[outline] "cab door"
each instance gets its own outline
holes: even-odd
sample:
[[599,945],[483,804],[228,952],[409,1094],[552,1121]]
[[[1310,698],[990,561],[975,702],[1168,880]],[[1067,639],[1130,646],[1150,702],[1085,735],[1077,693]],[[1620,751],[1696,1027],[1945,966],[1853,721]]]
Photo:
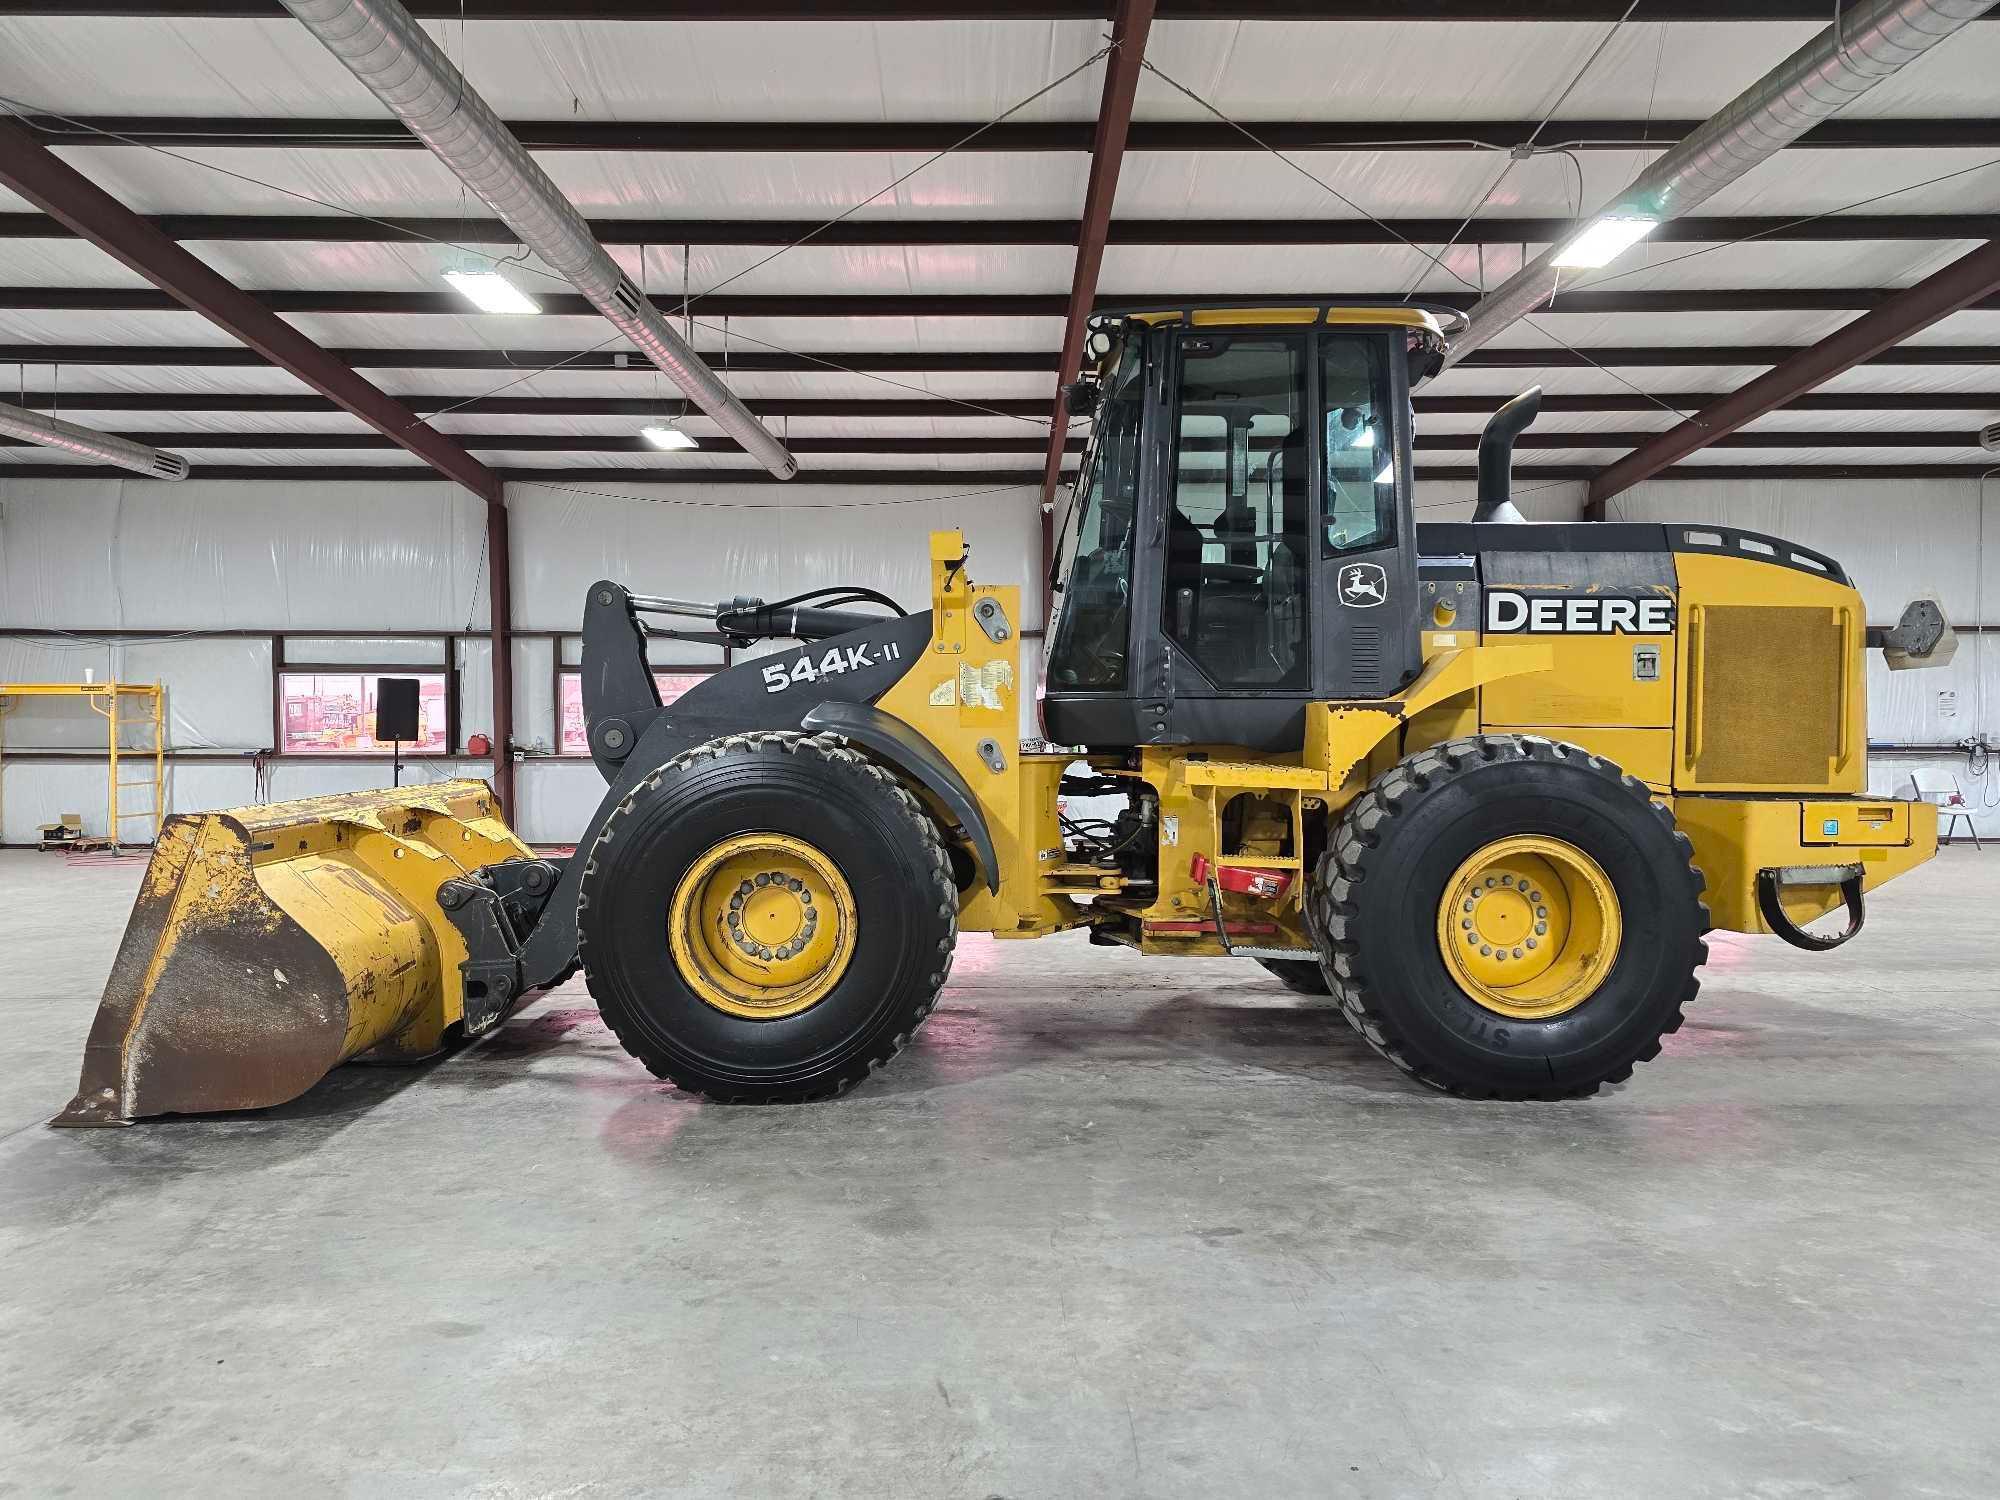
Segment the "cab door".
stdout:
[[1414,527],[1410,522],[1412,485],[1410,404],[1401,329],[1335,327],[1319,331],[1314,371],[1314,410],[1318,411],[1315,546],[1322,587],[1316,634],[1320,696],[1333,699],[1378,697],[1393,693],[1416,675],[1422,663]]
[[1156,535],[1162,539],[1160,584],[1154,598],[1159,681],[1171,688],[1160,741],[1241,743],[1254,748],[1292,748],[1303,741],[1304,705],[1315,696],[1314,609],[1317,522],[1310,396],[1312,332],[1303,328],[1196,328],[1178,332],[1173,352]]

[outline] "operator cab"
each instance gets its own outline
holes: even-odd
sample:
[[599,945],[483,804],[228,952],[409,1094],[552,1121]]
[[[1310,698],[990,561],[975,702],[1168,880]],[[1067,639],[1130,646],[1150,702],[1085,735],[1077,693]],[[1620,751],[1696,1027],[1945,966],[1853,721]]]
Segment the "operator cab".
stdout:
[[1404,305],[1131,310],[1099,315],[1091,325],[1098,380],[1081,388],[1096,407],[1092,437],[1061,528],[1050,583],[1055,598],[1044,676],[1045,731],[1060,744],[1227,743],[1274,751],[1300,748],[1307,702],[1391,695],[1421,669],[1410,461],[1412,364],[1419,379],[1443,356],[1442,329],[1431,310]]

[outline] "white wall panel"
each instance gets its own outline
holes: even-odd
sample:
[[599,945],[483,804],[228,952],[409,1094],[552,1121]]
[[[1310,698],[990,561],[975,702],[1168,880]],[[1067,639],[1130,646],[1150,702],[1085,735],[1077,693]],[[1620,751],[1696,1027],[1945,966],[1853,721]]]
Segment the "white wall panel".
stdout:
[[[1564,522],[1581,520],[1587,487],[1580,481],[1543,482],[1528,480],[1518,485],[1512,498],[1526,520],[1534,522]],[[1446,481],[1420,482],[1416,486],[1416,518],[1419,524],[1470,520],[1477,501],[1477,485],[1470,481]]]
[[[0,638],[0,682],[84,682],[88,672],[97,681],[158,682],[166,689],[167,747],[182,749],[254,750],[269,747],[273,734],[270,644],[265,638],[139,639],[89,644],[52,635],[44,639]],[[106,744],[106,723],[82,698],[22,697],[14,699],[3,726],[5,743],[10,749],[93,749]],[[130,730],[120,735],[122,746],[150,743],[150,736]],[[139,716],[142,705],[127,699],[120,718]]]
[[80,757],[76,762],[0,760],[0,842],[12,844],[31,843],[38,835],[39,825],[56,822],[65,814],[79,814],[84,832],[92,837],[105,835],[107,792],[105,761]]
[[[272,801],[285,801],[351,791],[390,788],[394,772],[390,757],[384,756],[377,761],[292,759],[271,764],[269,778]],[[468,758],[449,761],[403,761],[402,784],[412,786],[459,778],[489,780],[492,773],[490,760]],[[201,810],[175,805],[174,811]]]
[[[106,744],[105,725],[81,698],[17,696],[8,700],[4,719],[0,719],[0,742],[12,750],[87,748]],[[112,679],[112,655],[108,646],[94,644],[0,638],[0,682],[25,683],[108,681]]]
[[855,582],[877,588],[912,609],[925,607],[929,594],[928,531],[962,526],[973,549],[971,571],[975,579],[1022,582],[1024,615],[1038,616],[1039,516],[1035,491],[1026,487],[982,491],[939,477],[939,496],[910,499],[866,487],[818,484],[681,486],[649,493],[640,485],[592,484],[588,493],[536,484],[509,484],[517,625],[524,629],[575,630],[587,586],[601,578],[617,578],[639,591],[705,600],[746,593],[773,599],[810,588]]
[[[492,711],[491,642],[485,639],[461,638],[457,643],[459,743],[462,747],[472,734],[492,735],[493,725]],[[520,727],[517,721],[515,735],[520,737]]]
[[[555,747],[557,731],[553,681],[554,642],[546,638],[512,640],[514,743],[539,752],[552,753]],[[515,609],[518,617],[520,606],[517,593]]]
[[321,637],[287,635],[283,655],[288,666],[317,665],[349,666],[354,665],[398,665],[436,669],[444,664],[445,641],[437,639],[411,639],[407,637]]
[[1983,733],[2000,741],[2000,637],[1969,632],[1961,636],[1954,659],[1944,667],[1892,672],[1880,652],[1868,653],[1869,738],[1876,743],[1930,744],[1953,743]]
[[454,484],[404,481],[264,484],[238,481],[19,480],[0,477],[0,624],[22,626],[207,628],[460,629],[485,620],[482,503]]
[[[1936,778],[1951,777],[1966,800],[1966,811],[1972,818],[1974,831],[1982,838],[2000,838],[2000,761],[1979,762],[1962,754],[1933,755],[1874,755],[1869,760],[1869,791],[1875,796],[1913,797],[1917,795],[1912,773],[1925,771],[1930,786],[1943,784]],[[1962,842],[1967,834],[1962,822],[1949,831]],[[1945,822],[1941,814],[1940,833],[1945,833]]]
[[[166,768],[166,812],[201,812],[350,791],[390,787],[393,773],[389,756],[377,762],[292,760],[270,763],[268,796],[259,796],[254,767],[248,756],[239,762],[169,761]],[[39,826],[72,812],[81,815],[86,833],[104,832],[107,783],[106,763],[102,757],[81,755],[63,761],[0,759],[0,844],[32,843]],[[459,777],[490,781],[491,760],[466,758],[443,762],[403,762],[403,785],[410,786]],[[147,825],[135,818],[123,825],[127,840],[139,840]],[[143,794],[126,794],[126,807],[144,807]]]
[[165,708],[168,718],[167,746],[173,749],[248,751],[272,748],[275,733],[271,645],[268,638],[221,637],[175,641],[136,641],[121,644],[118,652],[120,680],[161,683],[165,689]]
[[522,838],[533,844],[571,844],[580,836],[605,793],[605,783],[588,758],[552,758],[528,759],[516,768],[516,804],[513,825]]

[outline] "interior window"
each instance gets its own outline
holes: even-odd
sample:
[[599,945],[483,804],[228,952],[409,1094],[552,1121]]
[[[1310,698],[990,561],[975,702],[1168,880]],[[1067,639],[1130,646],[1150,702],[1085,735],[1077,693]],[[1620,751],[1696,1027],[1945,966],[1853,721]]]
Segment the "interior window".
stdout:
[[1048,680],[1062,688],[1113,689],[1124,686],[1130,611],[1130,585],[1144,395],[1143,328],[1135,328],[1127,337],[1097,414],[1086,472],[1078,481],[1059,556],[1064,568],[1055,584],[1058,614],[1049,650]]
[[1394,431],[1389,415],[1383,341],[1376,338],[1327,334],[1321,341],[1322,382],[1325,416],[1325,539],[1329,553],[1377,549],[1394,543],[1396,518]]
[[[376,696],[380,677],[372,671],[330,669],[315,671],[284,671],[278,675],[282,733],[279,748],[283,754],[392,754],[396,747],[375,737]],[[449,749],[445,673],[398,668],[380,675],[416,678],[419,684],[419,738],[402,746],[404,755],[443,754]]]
[[1305,336],[1200,334],[1184,336],[1177,408],[1178,435],[1172,509],[1168,521],[1164,627],[1218,687],[1304,688],[1310,681],[1307,613],[1313,515],[1308,486],[1305,405]]

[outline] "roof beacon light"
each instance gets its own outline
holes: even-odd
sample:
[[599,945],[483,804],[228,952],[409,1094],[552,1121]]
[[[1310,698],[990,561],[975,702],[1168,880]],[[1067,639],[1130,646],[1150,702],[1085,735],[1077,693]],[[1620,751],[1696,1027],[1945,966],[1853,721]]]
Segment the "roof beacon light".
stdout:
[[1551,263],[1558,269],[1592,269],[1605,266],[1626,250],[1649,235],[1660,224],[1658,218],[1619,216],[1598,218],[1566,245]]
[[444,279],[471,302],[480,312],[503,315],[532,315],[541,312],[539,304],[511,283],[498,270],[456,269],[444,272]]

